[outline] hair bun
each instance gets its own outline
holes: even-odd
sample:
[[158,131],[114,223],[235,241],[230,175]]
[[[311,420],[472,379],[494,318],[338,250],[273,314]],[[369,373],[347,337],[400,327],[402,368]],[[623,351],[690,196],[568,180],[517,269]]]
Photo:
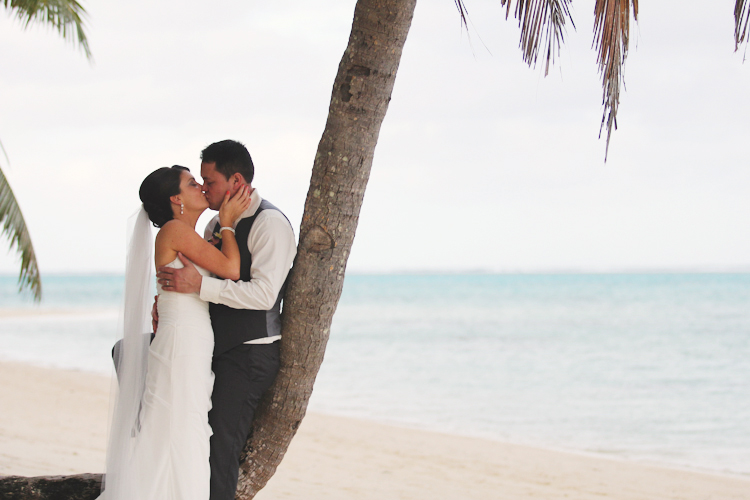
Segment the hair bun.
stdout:
[[164,224],[173,219],[172,205],[169,197],[180,194],[180,178],[182,172],[189,169],[176,165],[172,167],[163,167],[156,170],[147,176],[141,184],[139,192],[139,196],[143,204],[143,206],[154,226],[161,228]]
[[154,226],[160,228],[170,220],[174,217],[170,209],[169,213],[162,207],[157,204],[150,201],[144,201],[143,205],[148,215]]

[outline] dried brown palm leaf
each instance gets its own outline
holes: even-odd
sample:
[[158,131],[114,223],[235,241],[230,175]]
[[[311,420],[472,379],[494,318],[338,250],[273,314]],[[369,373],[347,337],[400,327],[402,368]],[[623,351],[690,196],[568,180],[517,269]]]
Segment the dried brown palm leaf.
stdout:
[[735,25],[735,51],[737,51],[740,44],[750,39],[750,3],[746,0],[736,0],[735,11],[734,9]]
[[[536,64],[541,46],[545,53],[545,76],[549,73],[550,65],[554,62],[555,52],[559,56],[560,47],[564,40],[564,34],[566,19],[571,21],[571,25],[575,28],[569,9],[570,0],[517,0],[514,14],[519,23],[521,30],[521,37],[520,44],[523,54],[524,61],[531,66]],[[501,6],[506,6],[506,20],[509,16],[512,0],[501,0]]]
[[630,10],[632,5],[633,17],[637,22],[638,8],[638,0],[596,0],[595,9],[594,44],[598,50],[598,60],[599,70],[602,77],[604,111],[600,131],[600,135],[606,121],[607,133],[605,162],[612,131],[617,128],[616,116],[618,111],[620,86],[624,84],[622,72],[622,67],[627,57],[629,41],[629,32]]

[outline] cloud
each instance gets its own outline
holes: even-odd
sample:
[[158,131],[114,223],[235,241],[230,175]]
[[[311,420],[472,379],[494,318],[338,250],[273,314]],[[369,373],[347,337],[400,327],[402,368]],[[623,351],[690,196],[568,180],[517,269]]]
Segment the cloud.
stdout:
[[[750,206],[750,179],[744,147],[747,135],[749,67],[733,52],[731,10],[706,9],[696,1],[665,1],[642,8],[625,72],[627,86],[606,165],[603,140],[598,139],[602,107],[591,34],[593,6],[576,4],[576,31],[569,27],[559,63],[547,78],[521,61],[515,20],[506,21],[496,1],[482,0],[471,4],[471,30],[462,30],[452,2],[422,2],[418,6],[379,143],[349,267],[353,271],[449,269],[530,270],[540,269],[747,268],[750,264],[750,240],[743,229]],[[0,135],[13,162],[7,172],[29,223],[43,272],[121,271],[124,267],[125,220],[138,204],[137,189],[144,176],[161,165],[182,164],[197,172],[199,151],[210,142],[228,137],[245,141],[258,165],[257,188],[299,224],[312,163],[325,120],[335,71],[349,35],[354,3],[162,2],[157,5],[139,1],[126,4],[99,3],[89,6],[93,66],[54,34],[38,28],[23,32],[8,19],[0,20],[0,44],[6,47],[0,93]],[[13,255],[0,260],[0,271],[15,271]]]

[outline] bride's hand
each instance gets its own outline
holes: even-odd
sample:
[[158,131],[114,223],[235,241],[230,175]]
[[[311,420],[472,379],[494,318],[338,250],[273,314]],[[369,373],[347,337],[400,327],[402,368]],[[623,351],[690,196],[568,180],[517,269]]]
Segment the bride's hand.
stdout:
[[219,219],[222,227],[231,227],[236,219],[249,207],[251,201],[250,194],[250,188],[247,186],[242,186],[231,199],[228,190],[225,196],[219,211]]

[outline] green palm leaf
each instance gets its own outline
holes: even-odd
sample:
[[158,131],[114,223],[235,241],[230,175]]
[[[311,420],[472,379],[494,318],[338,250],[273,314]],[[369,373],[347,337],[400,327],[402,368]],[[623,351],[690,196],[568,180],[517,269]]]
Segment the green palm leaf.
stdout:
[[40,301],[42,294],[41,280],[35,254],[29,233],[18,203],[6,178],[0,169],[0,220],[3,224],[2,234],[7,235],[10,239],[10,249],[15,245],[21,257],[21,266],[19,276],[19,290],[30,289],[34,295],[35,300]]
[[[84,28],[85,9],[75,0],[2,0],[3,6],[10,11],[27,27],[34,21],[51,26],[65,39],[76,39],[88,59],[92,58]],[[15,245],[21,257],[21,265],[19,275],[19,290],[30,289],[37,301],[41,300],[42,293],[41,280],[35,254],[29,232],[17,201],[9,184],[1,169],[0,172],[0,220],[3,224],[2,233],[10,238],[10,249]],[[4,147],[0,141],[0,148],[7,158]]]
[[10,9],[26,27],[33,21],[49,25],[56,29],[64,39],[72,39],[74,31],[79,45],[84,51],[87,58],[91,59],[91,55],[84,29],[84,18],[86,13],[83,7],[75,0],[2,0],[6,9]]

